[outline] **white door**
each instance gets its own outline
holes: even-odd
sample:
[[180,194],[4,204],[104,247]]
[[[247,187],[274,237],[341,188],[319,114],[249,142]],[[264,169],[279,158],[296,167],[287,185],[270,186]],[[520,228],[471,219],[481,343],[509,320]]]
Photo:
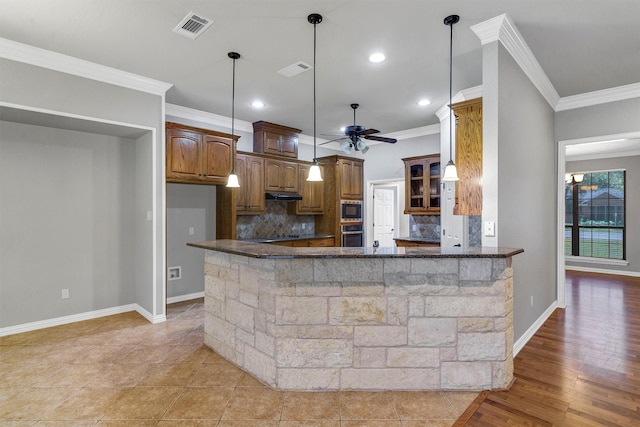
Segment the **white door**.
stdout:
[[455,182],[445,182],[441,191],[441,227],[442,231],[441,242],[441,247],[449,247],[458,246],[467,247],[468,232],[465,231],[468,229],[468,220],[466,216],[458,215],[453,215],[453,211],[455,204]]
[[373,227],[374,241],[378,241],[380,247],[395,247],[393,238],[394,236],[395,210],[395,189],[383,188],[374,188],[374,194]]

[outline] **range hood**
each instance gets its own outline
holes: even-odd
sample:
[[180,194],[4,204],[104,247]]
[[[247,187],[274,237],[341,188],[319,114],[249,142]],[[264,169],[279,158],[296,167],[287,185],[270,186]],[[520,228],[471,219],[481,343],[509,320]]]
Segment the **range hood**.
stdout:
[[289,201],[293,201],[302,200],[302,195],[293,193],[279,193],[267,192],[266,195],[266,200]]

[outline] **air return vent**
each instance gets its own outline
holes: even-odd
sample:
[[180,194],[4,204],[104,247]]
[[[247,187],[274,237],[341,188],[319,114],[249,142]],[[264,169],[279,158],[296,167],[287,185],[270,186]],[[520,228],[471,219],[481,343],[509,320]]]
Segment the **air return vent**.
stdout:
[[196,14],[191,12],[175,27],[173,31],[188,38],[195,39],[203,33],[213,22],[211,19]]
[[292,77],[299,74],[312,68],[312,66],[306,63],[300,61],[293,64],[278,71],[278,73],[287,77]]

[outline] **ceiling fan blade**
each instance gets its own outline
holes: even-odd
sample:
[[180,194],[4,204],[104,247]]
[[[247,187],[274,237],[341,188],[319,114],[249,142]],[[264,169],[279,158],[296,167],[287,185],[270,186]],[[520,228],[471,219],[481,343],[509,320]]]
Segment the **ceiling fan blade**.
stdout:
[[350,138],[347,136],[342,136],[342,137],[335,139],[323,142],[318,144],[319,146],[322,145],[328,144],[334,142],[345,140],[347,140]]
[[392,143],[392,144],[397,142],[397,139],[384,137],[378,136],[364,136],[365,139],[370,140],[384,142],[388,143]]
[[376,129],[367,129],[363,131],[358,133],[358,135],[364,135],[364,136],[376,133],[379,133],[380,131]]

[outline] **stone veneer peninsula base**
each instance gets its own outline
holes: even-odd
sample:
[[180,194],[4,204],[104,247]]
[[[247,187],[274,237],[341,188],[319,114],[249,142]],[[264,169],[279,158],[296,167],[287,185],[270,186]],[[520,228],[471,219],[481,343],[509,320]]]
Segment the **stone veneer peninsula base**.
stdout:
[[513,379],[512,267],[510,258],[523,250],[503,248],[293,248],[220,240],[189,244],[205,250],[205,344],[269,386],[282,390],[479,390],[507,388]]

